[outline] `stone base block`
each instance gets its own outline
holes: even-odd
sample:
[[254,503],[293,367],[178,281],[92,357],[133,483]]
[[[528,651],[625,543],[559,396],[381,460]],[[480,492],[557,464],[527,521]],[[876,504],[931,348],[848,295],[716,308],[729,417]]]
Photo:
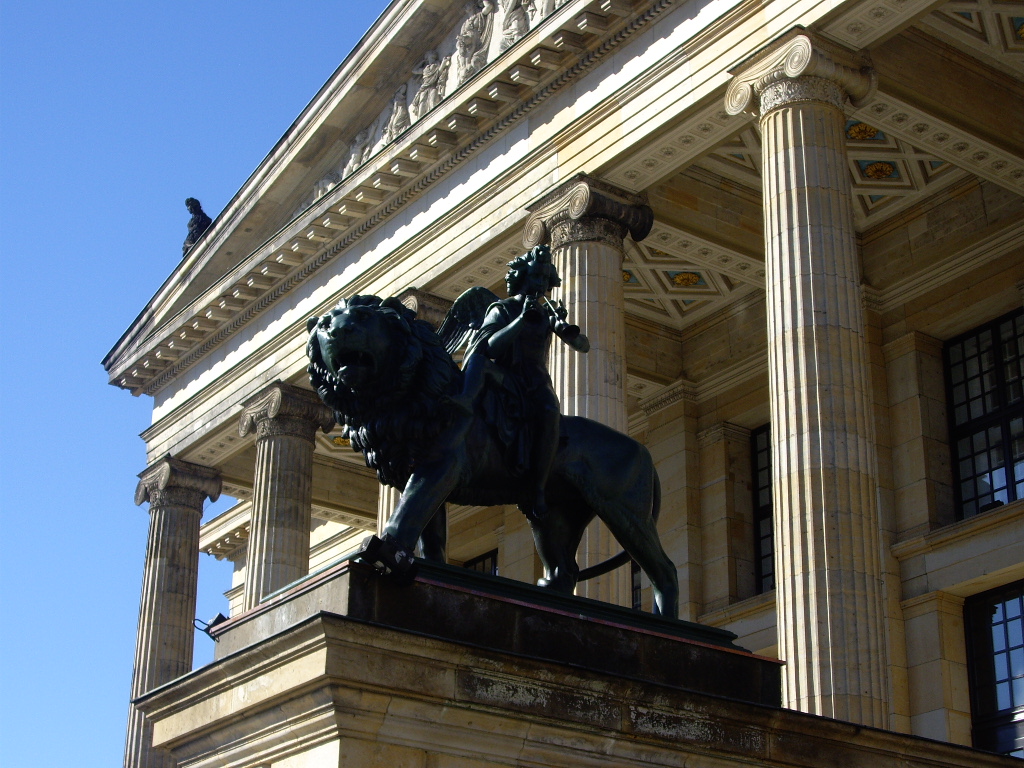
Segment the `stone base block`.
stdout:
[[780,663],[735,648],[728,633],[570,597],[553,596],[532,587],[454,569],[422,566],[414,584],[398,588],[359,564],[345,562],[293,586],[252,611],[218,626],[220,659],[135,701],[153,722],[154,746],[170,751],[179,766],[261,768],[531,766],[751,765],[766,766],[996,766],[1007,762],[975,751],[779,709]]

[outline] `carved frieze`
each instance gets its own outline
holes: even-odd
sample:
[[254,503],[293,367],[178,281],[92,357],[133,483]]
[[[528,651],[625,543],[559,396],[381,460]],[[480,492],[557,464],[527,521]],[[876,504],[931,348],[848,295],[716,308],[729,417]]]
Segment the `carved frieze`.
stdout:
[[[527,79],[514,78],[518,89],[515,107],[499,102],[497,120],[473,120],[471,127],[450,127],[451,114],[433,125],[422,126],[431,119],[425,115],[397,140],[408,143],[407,152],[382,164],[376,151],[384,147],[379,140],[394,111],[391,105],[350,140],[345,156],[338,161],[345,195],[332,201],[329,210],[311,194],[295,212],[307,221],[295,221],[254,255],[251,271],[215,286],[203,296],[183,322],[169,324],[158,343],[149,345],[130,360],[113,355],[105,362],[113,384],[140,393],[154,394],[283,296],[458,166],[465,158],[490,144],[494,131],[502,132],[524,119],[530,111],[559,92],[640,33],[666,10],[660,3],[632,13],[626,27],[620,13],[604,30],[588,29],[585,35],[570,33],[549,22],[563,4],[534,1],[536,17],[526,5],[532,27],[548,23],[550,35],[529,54],[530,66],[521,65]],[[467,105],[484,100],[465,88],[459,90],[456,39],[469,19],[463,16],[462,25],[454,28],[448,41],[436,47],[439,56],[450,50],[457,66],[450,66],[443,99],[457,95]],[[499,27],[503,17],[492,1],[468,6],[478,18]],[[497,41],[487,32],[488,46],[481,46],[484,65],[499,54]],[[378,174],[354,183],[350,176],[366,174],[366,163],[378,163]],[[418,87],[411,70],[405,95],[414,97]],[[338,189],[332,189],[324,198],[338,198]],[[599,35],[604,42],[597,46],[589,35]]]
[[407,101],[407,85],[403,84],[397,90],[391,102],[388,119],[381,140],[382,147],[388,145],[396,139],[410,127],[410,123]]
[[456,52],[457,84],[461,85],[478,71],[486,64],[492,29],[495,7],[492,0],[474,0],[465,6],[467,17],[463,22],[456,39]]
[[420,78],[419,88],[414,97],[410,108],[413,120],[418,120],[437,105],[444,98],[450,65],[451,56],[446,56],[442,59],[436,50],[430,50],[412,73]]
[[524,6],[523,0],[501,0],[502,8],[504,15],[500,48],[502,52],[508,49],[526,34],[530,26],[530,19]]
[[554,189],[528,208],[530,215],[524,229],[523,243],[526,248],[549,243],[555,248],[570,242],[589,241],[605,241],[621,249],[623,239],[628,232],[634,240],[639,241],[646,237],[653,225],[653,212],[642,197],[632,194],[584,174],[578,174]]
[[369,128],[365,128],[359,132],[350,144],[347,158],[342,173],[342,177],[347,177],[356,171],[369,157],[371,149],[371,132]]

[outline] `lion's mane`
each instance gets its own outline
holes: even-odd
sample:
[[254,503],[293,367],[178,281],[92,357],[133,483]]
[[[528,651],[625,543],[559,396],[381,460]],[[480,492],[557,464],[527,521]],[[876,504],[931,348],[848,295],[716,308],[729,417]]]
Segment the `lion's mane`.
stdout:
[[324,364],[316,327],[312,328],[307,348],[309,379],[324,402],[334,410],[336,421],[344,427],[343,435],[350,441],[353,448],[363,453],[367,466],[375,470],[381,483],[403,490],[417,458],[451,422],[449,409],[438,408],[439,400],[461,389],[461,371],[444,348],[433,329],[397,300],[357,295],[339,302],[333,313],[351,306],[371,307],[381,314],[389,336],[390,364],[369,391],[356,392],[343,384],[329,372]]

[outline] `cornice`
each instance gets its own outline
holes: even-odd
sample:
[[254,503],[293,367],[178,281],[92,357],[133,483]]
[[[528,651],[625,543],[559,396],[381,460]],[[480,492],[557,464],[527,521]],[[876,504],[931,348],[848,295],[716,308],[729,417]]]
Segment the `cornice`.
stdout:
[[697,433],[697,441],[699,449],[705,449],[717,443],[727,440],[737,442],[749,442],[751,430],[743,427],[726,422],[720,422]]
[[878,292],[881,311],[888,311],[919,297],[953,280],[966,277],[988,262],[1024,248],[1024,220],[1019,220],[1010,226],[1000,230],[933,264],[929,264],[927,268]]
[[424,3],[417,0],[398,0],[388,6],[316,94],[211,224],[201,241],[189,251],[160,287],[149,303],[103,361],[106,367],[133,338],[133,331],[141,331],[155,314],[154,308],[167,302],[169,298],[183,283],[183,276],[196,273],[211,260],[265,191],[307,143],[313,130],[321,125],[325,114],[339,106],[347,93],[363,87],[359,82],[360,76]]
[[651,396],[640,401],[639,406],[647,417],[655,413],[679,402],[697,403],[698,395],[696,387],[692,382],[681,379]]
[[943,341],[917,331],[912,331],[883,345],[882,350],[886,363],[890,363],[912,352],[921,352],[932,357],[939,357],[942,353]]
[[[553,13],[471,79],[399,138],[316,203],[182,312],[150,335],[150,340],[129,356],[112,352],[104,361],[114,385],[132,390],[134,394],[154,394],[299,283],[324,266],[496,138],[533,109],[579,77],[676,3],[670,0],[639,4],[637,10],[626,10],[624,3],[600,2],[567,4]],[[507,78],[513,80],[518,105],[476,96],[482,90],[493,95],[509,94]],[[525,69],[513,62],[524,57],[540,62],[536,83]],[[559,72],[544,68],[544,57],[549,54],[565,63]],[[608,16],[597,15],[591,8],[606,7]],[[580,33],[567,33],[566,26],[578,28]]]
[[1018,500],[999,508],[966,519],[914,538],[898,541],[890,546],[890,551],[900,562],[912,557],[932,553],[977,537],[982,531],[991,531],[1004,527],[1011,530],[1019,530],[1024,521],[1024,500]]
[[900,605],[904,612],[904,616],[907,620],[938,611],[942,611],[948,614],[962,617],[965,598],[951,593],[939,590],[901,601]]
[[[200,551],[213,556],[219,560],[229,558],[248,543],[252,505],[250,501],[241,501],[220,515],[201,525],[199,547]],[[228,491],[227,485],[224,491]]]

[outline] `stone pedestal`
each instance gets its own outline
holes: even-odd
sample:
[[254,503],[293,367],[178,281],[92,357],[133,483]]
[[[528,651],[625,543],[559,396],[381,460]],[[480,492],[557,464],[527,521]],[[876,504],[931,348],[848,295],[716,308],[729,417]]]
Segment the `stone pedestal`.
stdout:
[[1011,760],[968,749],[779,709],[779,663],[735,649],[726,632],[567,596],[455,568],[424,565],[411,585],[394,585],[360,564],[343,562],[217,627],[218,661],[139,702],[155,723],[154,740],[190,768],[323,768],[553,766],[600,768],[647,768],[651,766],[745,766],[767,768],[830,766],[985,768],[1009,765]]
[[791,34],[756,59],[731,84],[725,101],[731,114],[750,109],[760,115],[766,259],[779,654],[788,663],[783,678],[784,704],[799,710],[878,727],[888,725],[888,685],[877,501],[877,465],[866,361],[860,268],[854,231],[850,177],[845,155],[843,107],[847,99],[862,100],[873,88],[871,73],[849,54],[826,46],[804,34]]
[[245,402],[239,426],[240,437],[256,431],[256,461],[243,607],[246,611],[257,605],[263,597],[308,574],[311,518],[312,481],[312,462],[316,429],[328,432],[334,424],[332,411],[321,402],[315,393],[276,381]]
[[[563,183],[528,208],[531,214],[525,227],[524,246],[551,244],[552,258],[563,284],[552,293],[568,309],[568,322],[579,325],[590,341],[590,351],[584,355],[555,340],[550,363],[551,378],[564,414],[589,418],[627,434],[625,379],[625,316],[622,272],[624,236],[628,233],[637,241],[647,236],[653,223],[653,213],[641,198],[581,173]],[[631,598],[629,568],[621,568],[605,576],[581,583],[577,590],[580,595],[628,606]],[[594,520],[585,533],[578,557],[582,568],[597,564],[617,553],[621,548],[602,522]]]
[[[136,492],[136,505],[149,501],[150,523],[141,597],[131,695],[133,699],[190,671],[192,666],[198,568],[200,520],[205,499],[217,500],[222,484],[216,470],[182,461],[167,456],[143,471]],[[130,708],[124,763],[125,768],[172,768],[175,764],[169,753],[152,748],[152,726],[133,704]]]

